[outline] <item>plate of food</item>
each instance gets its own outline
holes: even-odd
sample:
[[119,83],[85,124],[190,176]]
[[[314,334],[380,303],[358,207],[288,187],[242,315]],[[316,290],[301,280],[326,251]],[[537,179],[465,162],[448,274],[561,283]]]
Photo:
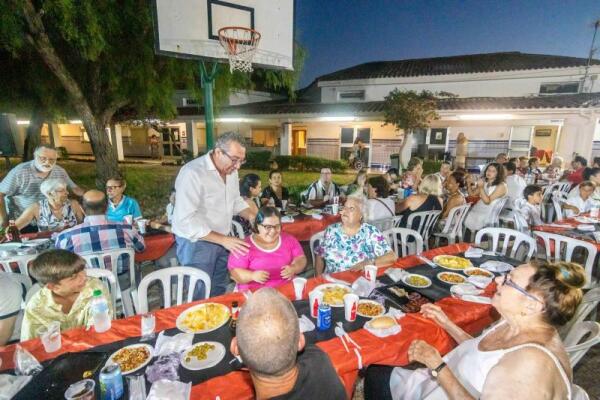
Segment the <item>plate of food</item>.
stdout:
[[303,210],[303,214],[308,215],[318,215],[322,214],[323,211],[320,209],[308,209],[304,211]]
[[106,364],[118,364],[123,375],[126,375],[134,372],[146,366],[152,360],[154,348],[148,344],[134,344],[121,348],[109,357]]
[[457,273],[451,272],[442,272],[437,274],[437,279],[444,283],[452,285],[464,283],[466,282],[466,278],[462,275]]
[[200,370],[209,368],[216,365],[225,357],[226,351],[224,345],[218,342],[209,341],[195,343],[192,347],[182,353],[180,360],[183,367],[189,370]]
[[335,283],[326,283],[328,284],[323,284],[316,287],[315,290],[320,290],[323,294],[323,302],[330,305],[332,307],[343,307],[344,305],[343,297],[345,294],[352,293],[352,289],[346,285]]
[[433,262],[445,269],[454,270],[463,270],[470,267],[474,267],[471,261],[465,258],[451,255],[439,255],[433,258]]
[[299,212],[295,211],[287,211],[283,214],[286,216],[291,217],[298,216],[299,214]]
[[368,318],[372,318],[377,317],[385,313],[385,307],[379,303],[373,300],[361,299],[358,303],[357,311],[357,315]]
[[176,321],[176,327],[183,332],[188,333],[204,333],[213,331],[221,327],[229,320],[230,314],[229,308],[223,304],[215,303],[204,303],[189,308],[182,312],[178,317]]
[[584,216],[577,216],[579,217],[575,217],[574,220],[581,224],[596,224],[600,223],[600,219]]
[[494,278],[494,274],[487,270],[481,268],[475,267],[469,267],[464,270],[464,273],[468,276],[481,276],[489,278]]
[[402,278],[402,282],[407,285],[416,288],[426,288],[430,286],[431,286],[432,282],[431,281],[428,277],[422,275],[416,274],[409,274]]

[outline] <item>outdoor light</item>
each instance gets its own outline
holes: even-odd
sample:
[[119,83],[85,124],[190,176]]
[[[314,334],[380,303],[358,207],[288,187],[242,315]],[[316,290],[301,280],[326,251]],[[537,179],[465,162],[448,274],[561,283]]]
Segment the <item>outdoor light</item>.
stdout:
[[231,123],[235,123],[246,122],[249,120],[243,118],[235,117],[226,117],[224,118],[217,118],[216,121],[218,122],[222,122],[227,123],[227,122]]
[[17,125],[29,125],[30,123],[30,121],[28,120],[17,120]]
[[69,123],[72,124],[82,124],[82,121],[80,120],[69,120]]
[[510,114],[463,114],[457,116],[459,120],[505,120],[514,119],[514,115]]
[[320,117],[319,119],[320,121],[331,122],[347,122],[356,121],[358,117],[350,116],[340,116],[338,117]]

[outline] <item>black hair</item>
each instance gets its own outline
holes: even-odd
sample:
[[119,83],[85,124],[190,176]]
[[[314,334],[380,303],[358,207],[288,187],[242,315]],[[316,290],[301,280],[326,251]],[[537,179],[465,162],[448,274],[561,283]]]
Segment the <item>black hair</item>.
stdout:
[[586,167],[584,170],[582,176],[584,181],[585,180],[590,180],[591,177],[596,175],[596,174],[600,173],[600,168],[594,168]]
[[525,200],[528,200],[528,197],[538,192],[542,192],[543,189],[540,186],[536,185],[529,185],[524,188],[523,193]]
[[536,157],[531,157],[528,161],[528,165],[531,167],[534,163],[539,161],[540,160]]
[[270,206],[264,206],[259,209],[254,221],[253,228],[254,232],[258,232],[258,225],[262,224],[267,217],[276,216],[281,222],[281,215],[278,209],[274,207]]
[[464,188],[465,186],[465,173],[461,171],[453,171],[449,176],[453,177],[459,186],[459,188]]
[[501,164],[495,162],[491,162],[493,163],[488,164],[485,169],[483,175],[485,180],[487,180],[486,174],[488,169],[493,166],[497,171],[497,175],[495,179],[492,183],[493,187],[501,183],[505,182],[505,173],[504,169]]
[[593,160],[593,165],[599,165],[600,167],[600,157],[594,157]]
[[504,166],[506,170],[511,172],[514,173],[515,173],[517,168],[515,163],[511,161],[510,161],[506,163],[505,162]]
[[573,160],[574,162],[578,162],[584,167],[588,166],[587,165],[587,161],[584,157],[577,155]]
[[387,198],[389,194],[389,188],[387,182],[384,178],[380,176],[375,176],[377,177],[373,177],[368,180],[368,184],[375,189],[378,198]]
[[260,181],[260,177],[255,174],[251,173],[246,175],[245,175],[240,182],[240,195],[244,197],[250,197],[250,189],[256,187]]
[[269,179],[271,179],[274,174],[280,174],[281,176],[281,171],[277,169],[274,169],[269,172]]

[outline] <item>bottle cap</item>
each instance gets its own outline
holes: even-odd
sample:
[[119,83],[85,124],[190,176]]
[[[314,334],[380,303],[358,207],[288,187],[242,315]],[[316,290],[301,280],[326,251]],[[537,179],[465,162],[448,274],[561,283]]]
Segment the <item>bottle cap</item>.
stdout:
[[97,289],[93,291],[93,295],[94,297],[98,297],[102,295],[102,291],[99,289]]

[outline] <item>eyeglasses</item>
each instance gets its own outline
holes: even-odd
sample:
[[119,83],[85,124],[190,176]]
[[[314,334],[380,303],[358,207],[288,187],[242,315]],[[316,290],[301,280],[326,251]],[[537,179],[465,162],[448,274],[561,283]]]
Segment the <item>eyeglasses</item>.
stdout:
[[43,163],[48,162],[54,164],[52,163],[56,163],[57,159],[58,158],[50,158],[42,156],[37,156],[38,160]]
[[106,190],[112,190],[122,187],[122,185],[117,185],[113,186],[106,186]]
[[246,163],[246,159],[241,159],[235,158],[229,155],[224,149],[220,149],[221,152],[228,157],[230,161],[234,164],[237,164],[241,166],[245,164]]
[[274,230],[278,231],[279,230],[281,229],[281,224],[274,225],[258,224],[261,226],[268,232]]
[[505,274],[502,283],[503,287],[505,285],[510,287],[518,291],[524,295],[544,305],[544,303],[536,297],[531,294],[525,290],[525,289],[514,282],[509,276],[509,274]]

